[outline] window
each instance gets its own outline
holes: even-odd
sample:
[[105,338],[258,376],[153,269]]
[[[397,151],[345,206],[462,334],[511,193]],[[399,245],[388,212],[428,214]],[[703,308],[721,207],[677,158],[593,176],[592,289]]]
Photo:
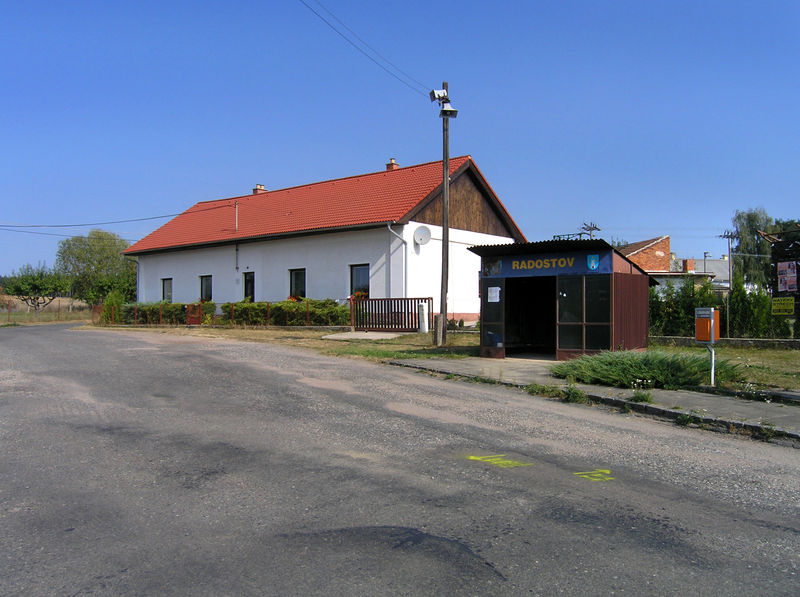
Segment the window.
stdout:
[[200,276],[200,301],[212,301],[212,276],[207,275],[205,276]]
[[350,265],[350,292],[351,296],[357,293],[363,293],[367,298],[369,295],[369,264]]
[[244,297],[243,298],[252,302],[255,302],[255,283],[254,272],[245,272],[243,275]]
[[289,270],[290,276],[290,296],[298,298],[306,298],[306,269],[293,269]]
[[558,276],[558,323],[583,323],[583,277],[574,277]]
[[161,285],[162,295],[161,300],[172,303],[172,286],[173,278],[165,278],[161,280]]

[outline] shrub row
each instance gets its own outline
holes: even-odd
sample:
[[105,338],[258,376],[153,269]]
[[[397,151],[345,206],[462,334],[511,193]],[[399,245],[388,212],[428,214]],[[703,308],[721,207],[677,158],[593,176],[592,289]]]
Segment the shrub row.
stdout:
[[301,301],[283,301],[270,303],[264,302],[249,302],[225,303],[220,306],[223,322],[238,325],[245,325],[264,326],[268,325],[291,326],[338,326],[350,324],[350,308],[347,304],[341,305],[332,299],[315,300],[311,299],[305,299]]
[[[167,302],[116,304],[107,300],[104,305],[102,319],[103,323],[154,325],[161,323],[169,325],[179,325],[186,324],[186,315],[187,305],[182,303],[171,303]],[[216,310],[216,304],[209,301],[202,303],[202,312],[204,318],[209,315],[213,316]]]
[[[595,355],[587,355],[555,365],[550,369],[555,376],[574,380],[582,383],[607,385],[625,388],[647,389],[652,388],[677,389],[684,387],[695,387],[710,381],[710,359],[705,355],[674,354],[652,351],[644,352],[623,351],[619,352],[605,352]],[[737,366],[725,360],[717,360],[716,365],[716,378],[721,382],[733,382],[742,381],[743,377]]]

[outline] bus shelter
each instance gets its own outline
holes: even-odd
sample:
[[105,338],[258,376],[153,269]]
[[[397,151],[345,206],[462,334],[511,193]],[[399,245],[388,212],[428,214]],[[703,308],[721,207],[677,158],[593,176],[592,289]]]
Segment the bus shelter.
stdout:
[[648,341],[648,311],[650,276],[603,240],[585,239],[581,240],[561,240],[473,247],[468,249],[481,257],[480,285],[481,301],[481,356],[504,358],[509,351],[554,355],[559,360],[606,350],[645,349]]

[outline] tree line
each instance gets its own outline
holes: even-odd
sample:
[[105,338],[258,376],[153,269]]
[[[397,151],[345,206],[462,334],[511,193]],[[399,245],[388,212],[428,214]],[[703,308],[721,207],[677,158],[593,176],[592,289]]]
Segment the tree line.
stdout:
[[128,302],[136,299],[136,263],[122,255],[122,251],[128,247],[129,243],[114,233],[96,229],[91,231],[85,236],[76,236],[60,241],[54,266],[50,269],[43,263],[36,265],[26,264],[2,279],[2,289],[7,294],[16,297],[37,312],[52,302],[56,297],[68,296],[91,305],[101,302],[112,292],[118,293]]
[[732,220],[731,238],[733,279],[731,284],[728,304],[726,298],[714,292],[710,280],[696,286],[688,276],[678,287],[669,284],[663,289],[650,288],[650,335],[679,336],[694,336],[694,308],[699,307],[714,307],[720,309],[720,322],[722,334],[729,332],[730,337],[759,338],[788,338],[792,336],[792,327],[787,317],[771,315],[771,244],[758,233],[781,234],[783,238],[800,238],[800,219],[773,219],[763,207],[744,211],[736,211]]

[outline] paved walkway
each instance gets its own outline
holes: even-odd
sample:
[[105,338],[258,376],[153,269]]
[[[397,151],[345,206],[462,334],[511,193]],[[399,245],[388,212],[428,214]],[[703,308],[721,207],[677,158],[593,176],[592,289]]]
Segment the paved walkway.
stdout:
[[[777,392],[769,396],[770,402],[740,399],[735,397],[695,391],[650,389],[653,404],[631,402],[633,390],[594,385],[576,384],[579,388],[596,401],[621,407],[626,406],[640,412],[683,422],[689,420],[691,424],[755,434],[800,447],[800,392]],[[514,386],[526,386],[530,384],[563,387],[568,383],[551,375],[549,369],[556,361],[549,359],[522,357],[492,359],[473,357],[458,359],[433,358],[392,361],[392,364],[472,378],[486,378]]]

